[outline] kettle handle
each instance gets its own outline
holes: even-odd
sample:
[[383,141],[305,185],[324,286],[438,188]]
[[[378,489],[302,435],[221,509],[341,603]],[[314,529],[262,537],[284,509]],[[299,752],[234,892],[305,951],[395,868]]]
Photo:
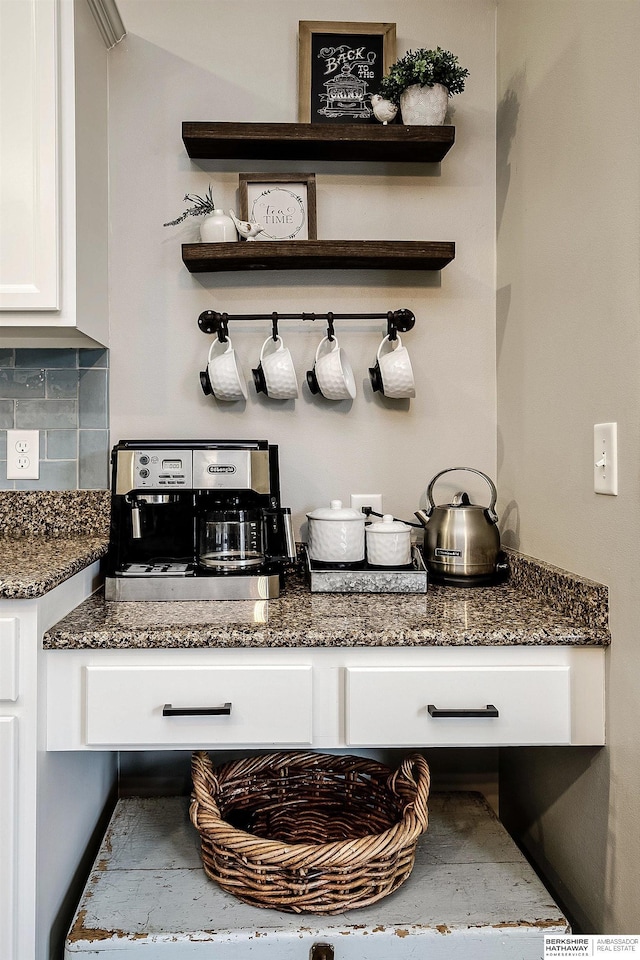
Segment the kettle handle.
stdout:
[[463,471],[472,472],[482,477],[489,486],[491,493],[491,500],[487,510],[488,516],[492,523],[497,523],[498,517],[495,508],[497,497],[497,491],[495,486],[491,479],[484,473],[474,468],[462,467],[456,467],[454,468],[448,468],[435,475],[429,484],[426,493],[427,503],[427,507],[425,511],[426,516],[430,517],[436,505],[433,499],[432,492],[436,481],[446,473],[456,471]]

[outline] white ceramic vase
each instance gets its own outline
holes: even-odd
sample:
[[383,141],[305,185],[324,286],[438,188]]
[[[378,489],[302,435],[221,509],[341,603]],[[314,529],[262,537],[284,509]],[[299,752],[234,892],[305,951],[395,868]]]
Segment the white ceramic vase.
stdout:
[[443,125],[448,105],[448,88],[441,84],[427,85],[413,84],[405,89],[400,96],[400,106],[403,123],[407,125]]
[[212,213],[206,216],[200,225],[200,237],[202,242],[220,242],[237,241],[238,237],[236,227],[232,219],[224,213],[224,210],[215,208]]

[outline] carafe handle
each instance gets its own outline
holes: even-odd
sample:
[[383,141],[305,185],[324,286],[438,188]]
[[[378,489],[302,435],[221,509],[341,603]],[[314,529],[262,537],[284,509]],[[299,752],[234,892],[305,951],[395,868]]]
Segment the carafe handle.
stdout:
[[489,486],[491,493],[491,499],[488,508],[486,508],[488,517],[492,523],[497,523],[498,517],[495,508],[497,497],[497,491],[495,486],[491,479],[484,473],[474,468],[464,467],[456,467],[443,470],[434,476],[428,486],[426,494],[427,502],[427,506],[424,512],[427,517],[430,517],[436,505],[433,499],[432,491],[437,480],[445,474],[449,472],[460,471],[465,471],[475,473],[484,479]]

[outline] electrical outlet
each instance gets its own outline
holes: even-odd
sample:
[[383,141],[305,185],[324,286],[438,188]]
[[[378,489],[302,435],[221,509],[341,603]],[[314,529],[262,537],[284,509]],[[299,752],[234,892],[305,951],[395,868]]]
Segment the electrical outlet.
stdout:
[[382,494],[351,494],[350,501],[351,508],[364,512],[364,507],[369,507],[373,511],[382,515]]
[[39,479],[39,430],[7,430],[7,479]]

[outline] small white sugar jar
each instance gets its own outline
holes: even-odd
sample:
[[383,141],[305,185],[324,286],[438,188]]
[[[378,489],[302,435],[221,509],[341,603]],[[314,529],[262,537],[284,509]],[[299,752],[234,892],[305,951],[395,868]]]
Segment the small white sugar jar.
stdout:
[[384,515],[381,521],[370,524],[366,529],[366,551],[368,563],[373,566],[390,567],[402,567],[411,564],[411,531],[409,526],[402,522],[394,519],[392,515]]
[[320,507],[307,514],[308,522],[308,551],[311,559],[323,563],[342,565],[363,562],[365,554],[365,515],[360,511],[343,506],[341,500],[332,500],[329,507]]

